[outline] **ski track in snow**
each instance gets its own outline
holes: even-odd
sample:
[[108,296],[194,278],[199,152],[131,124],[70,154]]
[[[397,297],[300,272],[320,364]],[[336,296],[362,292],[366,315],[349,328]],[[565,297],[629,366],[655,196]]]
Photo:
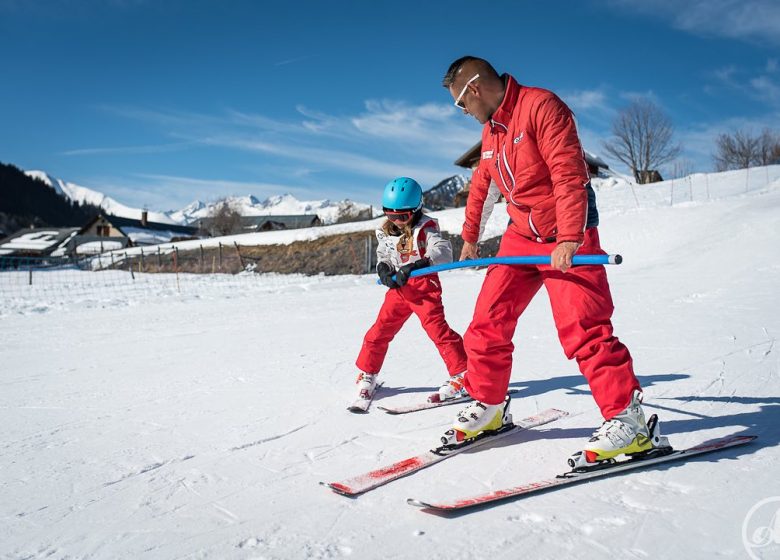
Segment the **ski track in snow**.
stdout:
[[[732,173],[735,196],[671,207],[659,194],[657,207],[609,211],[625,193],[600,191],[602,244],[625,257],[624,265],[608,269],[616,306],[615,331],[630,349],[645,392],[646,413],[659,413],[662,430],[677,448],[732,434],[758,434],[754,444],[704,457],[570,487],[451,518],[430,516],[404,504],[404,498],[452,498],[548,478],[565,469],[565,460],[600,423],[600,417],[577,366],[561,354],[545,294],[539,294],[520,321],[515,339],[512,412],[517,419],[553,406],[571,412],[571,416],[453,458],[351,500],[320,487],[317,482],[347,478],[430,449],[458,411],[457,405],[394,417],[373,408],[364,416],[344,411],[354,389],[354,360],[365,332],[376,316],[383,292],[370,276],[318,277],[260,275],[247,282],[204,277],[184,280],[188,293],[148,288],[137,292],[62,295],[55,301],[35,296],[0,301],[0,334],[5,342],[0,363],[0,558],[100,559],[105,558],[204,559],[481,558],[500,559],[582,557],[673,558],[747,557],[740,531],[749,509],[762,499],[780,495],[780,355],[775,348],[780,325],[777,309],[780,266],[757,262],[756,255],[774,255],[780,242],[780,185],[744,195],[744,178]],[[376,399],[391,406],[422,400],[446,375],[438,353],[413,318],[392,342],[382,375],[387,390]],[[447,320],[461,333],[468,325],[484,271],[467,270],[441,274]],[[443,222],[461,220],[462,210],[444,212]],[[777,549],[766,548],[761,558],[778,558]]]

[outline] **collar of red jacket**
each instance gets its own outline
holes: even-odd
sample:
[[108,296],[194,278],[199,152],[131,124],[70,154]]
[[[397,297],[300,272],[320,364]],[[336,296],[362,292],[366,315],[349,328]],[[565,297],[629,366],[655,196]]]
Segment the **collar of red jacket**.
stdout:
[[521,87],[519,83],[509,74],[504,74],[500,77],[504,79],[506,84],[504,97],[500,105],[491,118],[490,123],[491,128],[494,128],[496,123],[501,124],[506,129],[511,119],[512,113],[516,105],[517,100]]

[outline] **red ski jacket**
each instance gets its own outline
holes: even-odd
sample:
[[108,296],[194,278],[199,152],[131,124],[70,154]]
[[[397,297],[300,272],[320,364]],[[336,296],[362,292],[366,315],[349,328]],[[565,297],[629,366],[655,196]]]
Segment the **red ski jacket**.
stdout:
[[571,110],[552,92],[538,88],[523,86],[506,73],[506,89],[503,101],[490,120],[484,126],[482,134],[482,158],[473,175],[467,203],[462,236],[465,241],[474,243],[478,241],[483,208],[491,181],[495,181],[507,201],[507,209],[512,222],[521,235],[541,243],[571,241],[582,242],[588,217],[588,194],[589,174]]

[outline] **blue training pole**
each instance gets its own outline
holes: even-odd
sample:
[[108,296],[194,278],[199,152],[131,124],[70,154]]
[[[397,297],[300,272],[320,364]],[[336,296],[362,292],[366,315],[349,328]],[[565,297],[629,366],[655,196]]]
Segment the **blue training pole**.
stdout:
[[[460,261],[431,266],[412,271],[409,277],[416,277],[454,269],[495,265],[499,264],[508,265],[551,265],[551,256],[509,256],[485,258]],[[618,254],[610,255],[573,255],[572,266],[591,265],[600,265],[613,264],[617,265],[622,263],[622,256]],[[382,283],[377,279],[378,284]]]

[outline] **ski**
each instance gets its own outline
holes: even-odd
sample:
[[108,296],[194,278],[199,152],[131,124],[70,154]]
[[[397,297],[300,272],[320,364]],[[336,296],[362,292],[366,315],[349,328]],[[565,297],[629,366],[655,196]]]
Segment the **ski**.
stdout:
[[508,424],[491,433],[482,434],[471,440],[454,448],[442,446],[419,455],[399,461],[391,465],[384,467],[338,482],[320,482],[320,484],[328,487],[336,493],[347,496],[355,496],[376,488],[395,480],[413,473],[465,451],[479,447],[515,432],[540,426],[554,421],[568,415],[567,412],[555,409],[548,409],[538,414],[529,417],[512,424]]
[[350,404],[347,408],[348,411],[355,413],[362,414],[367,413],[370,406],[372,402],[374,397],[384,382],[380,380],[375,386],[373,391],[368,398],[358,398]]
[[730,436],[681,450],[661,450],[663,454],[624,459],[598,466],[590,470],[579,470],[566,472],[553,478],[495,491],[484,494],[442,502],[424,501],[412,498],[407,499],[407,503],[431,513],[459,512],[464,510],[513,498],[518,498],[585,481],[617,474],[631,470],[645,468],[662,463],[682,460],[695,456],[749,443],[758,436]]
[[[396,407],[378,405],[377,408],[389,414],[394,415],[404,414],[414,412],[456,404],[469,402],[473,400],[473,398],[469,396],[462,397],[433,402],[431,401]],[[510,389],[507,394],[513,394],[519,392],[519,389]],[[429,398],[438,397],[438,393],[435,393]]]

